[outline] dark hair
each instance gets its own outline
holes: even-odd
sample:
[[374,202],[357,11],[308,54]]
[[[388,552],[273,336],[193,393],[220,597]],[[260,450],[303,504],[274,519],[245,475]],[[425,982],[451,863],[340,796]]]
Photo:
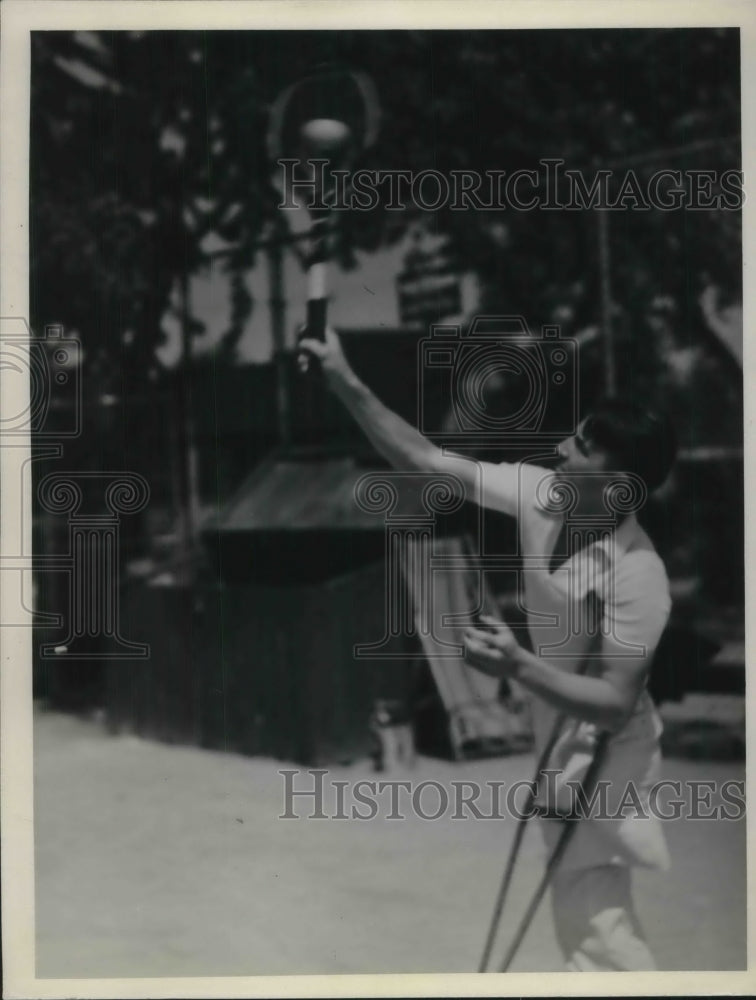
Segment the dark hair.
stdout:
[[583,429],[585,436],[599,447],[607,451],[620,470],[638,475],[645,483],[650,492],[662,484],[667,477],[675,460],[677,445],[674,429],[668,417],[630,399],[622,398],[612,398],[600,401],[587,418]]

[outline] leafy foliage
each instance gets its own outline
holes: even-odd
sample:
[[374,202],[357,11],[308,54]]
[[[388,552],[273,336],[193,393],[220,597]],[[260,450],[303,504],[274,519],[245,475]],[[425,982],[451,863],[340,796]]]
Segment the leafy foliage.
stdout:
[[[189,32],[34,33],[32,109],[32,315],[35,326],[60,321],[134,373],[150,368],[180,276],[206,268],[210,235],[231,247],[223,265],[231,277],[232,317],[223,352],[231,357],[253,305],[244,283],[276,204],[264,147],[268,109],[280,89],[326,59],[358,67],[373,76],[381,100],[385,127],[364,165],[383,170],[511,170],[536,167],[543,157],[561,157],[568,167],[592,169],[646,156],[637,169],[639,178],[660,167],[726,170],[739,167],[739,56],[737,31],[727,29],[610,31]],[[599,297],[594,212],[452,210],[444,207],[427,221],[450,238],[459,259],[480,277],[486,309],[526,313],[536,323],[556,319],[575,329],[596,321]],[[611,219],[613,283],[623,349],[647,360],[654,303],[662,296],[677,304],[677,339],[690,337],[697,317],[696,295],[709,282],[738,298],[740,259],[739,212],[616,212]],[[349,267],[355,247],[368,250],[399,239],[418,211],[394,212],[378,207],[345,215],[341,238],[341,262]]]

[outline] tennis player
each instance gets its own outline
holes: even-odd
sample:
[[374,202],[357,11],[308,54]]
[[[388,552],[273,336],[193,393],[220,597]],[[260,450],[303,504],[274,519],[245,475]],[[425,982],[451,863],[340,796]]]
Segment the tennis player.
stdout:
[[[601,796],[580,822],[552,882],[551,895],[556,934],[569,970],[649,970],[657,967],[638,920],[631,892],[631,871],[636,866],[665,869],[670,862],[661,823],[648,803],[652,787],[659,778],[661,723],[646,688],[651,659],[671,611],[668,581],[663,563],[633,513],[617,515],[607,531],[606,485],[625,476],[635,489],[640,481],[649,492],[665,481],[675,457],[674,433],[665,419],[630,401],[612,400],[598,407],[560,446],[556,470],[525,463],[486,464],[443,451],[381,402],[349,367],[336,334],[328,328],[325,340],[303,339],[302,366],[308,354],[316,356],[331,389],[351,413],[380,453],[398,470],[453,473],[464,483],[468,499],[517,518],[524,563],[521,605],[527,609],[531,651],[523,647],[509,628],[489,618],[487,628],[470,628],[466,634],[466,659],[475,667],[495,676],[513,678],[531,694],[536,753],[541,752],[559,715],[567,716],[541,789],[545,845],[553,848],[572,806],[569,779],[579,780],[590,762],[599,731],[611,733],[600,776]],[[568,520],[559,496],[571,489],[585,530],[576,529],[575,509]]]

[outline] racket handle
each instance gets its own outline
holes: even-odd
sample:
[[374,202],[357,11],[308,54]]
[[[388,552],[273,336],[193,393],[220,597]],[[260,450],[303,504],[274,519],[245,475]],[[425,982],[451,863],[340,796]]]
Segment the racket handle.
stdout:
[[326,261],[318,261],[311,264],[308,270],[307,332],[307,336],[325,341],[325,333],[327,306],[326,289]]
[[306,336],[314,339],[325,340],[326,313],[327,300],[323,298],[308,299],[307,306]]

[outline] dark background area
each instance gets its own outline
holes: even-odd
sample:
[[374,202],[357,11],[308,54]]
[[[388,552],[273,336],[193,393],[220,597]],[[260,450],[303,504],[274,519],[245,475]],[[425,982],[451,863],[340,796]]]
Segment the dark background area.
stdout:
[[[560,157],[572,168],[635,170],[642,183],[657,169],[726,171],[740,168],[739,32],[733,29],[489,32],[34,32],[32,39],[31,172],[31,307],[34,332],[54,322],[82,344],[83,433],[65,446],[65,467],[72,470],[127,469],[140,473],[151,485],[150,506],[121,522],[124,606],[161,571],[187,589],[169,629],[188,634],[201,589],[224,583],[211,526],[259,463],[285,447],[318,449],[325,455],[351,455],[366,468],[381,466],[362,435],[315,377],[302,381],[286,351],[266,365],[240,364],[236,349],[252,311],[268,306],[252,300],[244,277],[266,257],[265,238],[276,223],[278,195],[272,185],[263,141],[270,105],[282,88],[324,60],[339,60],[371,74],[381,99],[383,122],[379,140],[359,165],[378,170],[506,170],[533,168],[545,157]],[[623,390],[669,409],[677,426],[684,452],[672,478],[643,514],[676,587],[676,619],[713,631],[713,643],[743,634],[742,370],[707,322],[700,296],[712,289],[719,309],[741,302],[740,212],[678,209],[610,213],[613,348]],[[567,338],[598,327],[580,353],[581,409],[604,390],[606,371],[599,288],[602,263],[593,212],[389,211],[380,203],[373,212],[343,212],[337,236],[338,267],[356,267],[355,253],[397,243],[418,220],[445,242],[455,267],[475,274],[481,289],[480,311],[528,315],[533,327],[557,322]],[[417,342],[425,329],[343,331],[347,356],[383,400],[411,420],[417,420]],[[180,290],[217,260],[206,248],[209,235],[226,242],[222,267],[229,283],[231,321],[214,348],[198,355],[194,345],[206,331]],[[104,699],[103,674],[98,664],[36,664],[37,693],[73,703]],[[253,581],[290,565],[289,583],[297,586],[297,559],[285,559],[286,542],[256,539],[256,561],[232,540]],[[35,512],[37,550],[50,555],[67,551],[66,519]],[[39,608],[58,611],[67,598],[61,573],[38,575]],[[166,368],[156,357],[170,317],[182,326],[183,352],[178,364]],[[328,537],[291,540],[301,565],[320,562]],[[195,459],[199,522],[187,531],[188,451]],[[429,377],[426,386],[439,428],[447,414],[444,384]],[[377,541],[353,540],[353,568],[370,565]],[[54,394],[46,432],[67,419],[70,398]],[[284,442],[276,402],[282,385],[289,388],[289,428]],[[491,517],[488,529],[501,547],[511,540],[512,526]]]

